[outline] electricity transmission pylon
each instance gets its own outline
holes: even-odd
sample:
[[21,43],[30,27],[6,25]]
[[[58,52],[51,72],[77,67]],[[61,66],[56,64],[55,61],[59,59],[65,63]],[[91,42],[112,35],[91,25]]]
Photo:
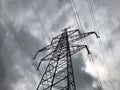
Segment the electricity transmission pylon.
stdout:
[[89,55],[90,53],[90,52],[87,46],[88,45],[76,45],[75,42],[84,38],[92,34],[94,34],[98,37],[96,38],[100,37],[94,32],[81,33],[79,30],[80,29],[73,30],[69,30],[68,32],[68,28],[71,28],[70,27],[66,28],[65,28],[60,35],[57,36],[52,39],[51,44],[37,51],[34,58],[35,59],[39,52],[45,51],[47,50],[51,50],[51,52],[43,58],[40,61],[37,67],[37,69],[38,71],[42,62],[48,61],[48,64],[42,77],[41,80],[38,85],[37,90],[76,90],[74,75],[73,67],[72,62],[71,56],[76,53],[85,48],[86,48],[87,51]]

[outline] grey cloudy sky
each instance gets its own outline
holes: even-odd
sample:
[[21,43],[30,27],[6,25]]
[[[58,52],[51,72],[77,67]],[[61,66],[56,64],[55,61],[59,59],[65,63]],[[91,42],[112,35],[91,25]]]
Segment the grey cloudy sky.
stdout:
[[[0,9],[0,16],[4,16],[2,12],[3,9],[12,21],[6,21],[7,25],[12,25],[16,28],[11,27],[9,30],[0,18],[0,90],[35,90],[38,84],[40,77],[32,65],[32,58],[36,51],[41,48],[50,43],[52,37],[60,33],[62,29],[68,26],[73,26],[74,28],[78,28],[77,24],[75,21],[74,14],[70,4],[70,0],[0,0],[0,6],[2,9]],[[86,39],[88,39],[89,48],[95,61],[99,75],[103,85],[104,90],[120,90],[120,77],[119,79],[120,71],[120,46],[120,14],[119,10],[120,6],[120,0],[91,0],[93,5],[94,12],[99,30],[99,34],[101,38],[103,45],[103,51],[100,47],[98,41],[95,36],[89,36],[91,37]],[[77,90],[100,90],[100,87],[93,86],[96,79],[96,75],[89,61],[87,53],[83,49],[83,51],[73,56],[73,65],[75,69],[75,78],[76,82]],[[87,0],[75,0],[76,7],[84,29],[84,31],[95,31],[90,17],[89,10],[87,4]],[[109,70],[104,59],[104,55],[109,63]],[[114,89],[110,82],[113,78],[113,84],[116,89]],[[110,68],[110,72],[109,71]]]

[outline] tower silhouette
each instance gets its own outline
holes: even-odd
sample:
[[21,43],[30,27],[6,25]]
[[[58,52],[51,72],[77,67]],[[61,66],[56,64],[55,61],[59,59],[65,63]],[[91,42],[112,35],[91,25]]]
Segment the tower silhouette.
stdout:
[[42,77],[38,85],[37,90],[76,90],[74,75],[73,65],[72,64],[72,60],[71,56],[83,49],[86,48],[86,49],[89,55],[90,53],[90,52],[87,46],[88,45],[77,45],[74,43],[92,34],[95,34],[99,39],[99,36],[94,32],[81,33],[79,30],[80,29],[72,30],[68,30],[71,27],[65,28],[60,35],[58,35],[52,39],[51,44],[37,51],[37,52],[34,57],[35,60],[38,53],[48,50],[51,50],[50,53],[41,59],[37,67],[37,70],[39,70],[42,63],[43,62],[48,61],[48,64]]

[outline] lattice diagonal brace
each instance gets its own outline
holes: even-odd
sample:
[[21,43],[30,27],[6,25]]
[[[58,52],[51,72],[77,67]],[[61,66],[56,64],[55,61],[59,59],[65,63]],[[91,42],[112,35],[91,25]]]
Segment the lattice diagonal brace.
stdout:
[[61,34],[57,36],[52,39],[51,44],[37,51],[37,53],[35,55],[34,59],[36,59],[36,57],[38,54],[40,52],[48,50],[51,50],[51,52],[43,58],[40,61],[37,67],[37,70],[39,70],[41,63],[45,61],[49,61],[49,62],[41,79],[41,80],[38,85],[37,90],[76,90],[75,82],[72,63],[71,55],[75,54],[76,53],[85,48],[88,52],[89,55],[90,53],[90,52],[87,46],[88,45],[76,45],[74,44],[75,42],[84,38],[92,34],[95,34],[99,39],[99,36],[94,32],[80,33],[79,29],[68,31],[68,28],[65,28]]

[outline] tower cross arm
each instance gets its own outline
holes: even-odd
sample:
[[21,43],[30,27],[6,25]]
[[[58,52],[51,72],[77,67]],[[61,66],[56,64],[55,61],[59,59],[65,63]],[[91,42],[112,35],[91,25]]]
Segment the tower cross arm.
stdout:
[[45,47],[37,51],[34,56],[33,59],[37,59],[36,58],[38,54],[39,53],[47,50],[51,50],[55,47],[54,46],[50,44]]
[[70,45],[71,51],[71,55],[75,54],[76,53],[85,48],[87,50],[88,54],[91,54],[89,48],[88,50],[88,46],[86,45],[72,45],[71,47]]
[[81,33],[76,34],[69,37],[70,40],[68,41],[71,43],[75,42],[84,38],[92,34],[95,34],[97,38],[101,38],[100,37],[97,33],[93,31],[94,32]]

